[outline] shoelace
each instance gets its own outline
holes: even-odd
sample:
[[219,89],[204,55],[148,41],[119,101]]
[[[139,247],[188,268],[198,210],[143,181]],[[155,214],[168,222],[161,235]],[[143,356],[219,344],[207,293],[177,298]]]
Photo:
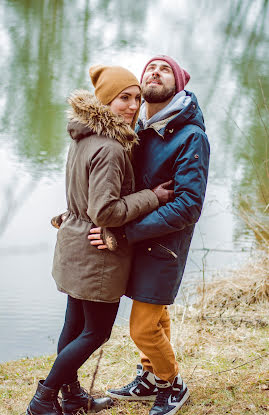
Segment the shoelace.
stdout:
[[154,406],[161,406],[161,407],[165,405],[166,404],[169,397],[171,395],[172,389],[173,388],[169,387],[162,390],[159,390],[155,401],[154,404]]
[[128,389],[134,386],[137,386],[140,382],[142,378],[141,376],[137,376],[132,382],[122,388],[122,389],[126,390],[124,389]]

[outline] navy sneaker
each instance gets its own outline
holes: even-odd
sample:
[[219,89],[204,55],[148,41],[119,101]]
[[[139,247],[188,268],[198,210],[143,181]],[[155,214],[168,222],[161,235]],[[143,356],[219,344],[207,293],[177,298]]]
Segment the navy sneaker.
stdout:
[[174,380],[172,384],[168,381],[164,381],[156,377],[155,376],[156,384],[158,389],[158,393],[154,404],[149,413],[149,415],[173,415],[177,413],[177,412],[187,400],[189,397],[189,392],[187,387],[179,375],[177,375]]
[[154,401],[157,395],[157,388],[155,382],[155,378],[153,373],[147,371],[143,371],[143,367],[140,363],[137,367],[137,376],[132,382],[125,386],[119,389],[109,389],[106,394],[112,398],[125,400],[136,401],[145,400]]

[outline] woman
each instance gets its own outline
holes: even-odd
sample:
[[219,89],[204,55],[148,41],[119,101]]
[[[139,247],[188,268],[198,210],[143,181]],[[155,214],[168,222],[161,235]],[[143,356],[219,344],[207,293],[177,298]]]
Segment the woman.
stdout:
[[[140,85],[134,75],[124,68],[98,65],[90,68],[90,74],[95,90],[95,97],[87,91],[76,91],[68,100],[70,106],[68,130],[72,140],[68,155],[66,170],[66,190],[68,210],[58,232],[53,265],[53,275],[58,289],[68,295],[65,323],[58,344],[58,355],[47,378],[39,382],[36,393],[28,406],[27,415],[45,415],[75,414],[80,410],[97,412],[113,404],[110,398],[93,399],[81,388],[77,378],[77,371],[93,352],[109,339],[118,308],[120,297],[125,293],[131,260],[131,248],[127,246],[122,235],[118,235],[118,248],[114,251],[97,251],[87,239],[90,229],[96,226],[120,228],[124,224],[152,211],[168,199],[165,189],[146,189],[134,194],[134,177],[129,155],[133,146],[137,141],[137,137],[133,129],[138,115],[141,99]],[[62,393],[62,409],[58,402],[57,396],[60,389]]]

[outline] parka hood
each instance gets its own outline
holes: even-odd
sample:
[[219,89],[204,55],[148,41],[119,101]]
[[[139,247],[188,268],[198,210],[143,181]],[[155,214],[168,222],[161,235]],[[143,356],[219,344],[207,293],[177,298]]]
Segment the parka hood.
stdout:
[[[186,98],[187,105],[183,105],[174,116],[168,116],[166,124],[164,119],[162,125],[160,129],[158,129],[158,134],[164,136],[166,129],[171,129],[175,128],[179,129],[186,125],[196,125],[205,131],[204,117],[200,108],[196,97],[194,93],[185,90]],[[141,119],[139,119],[137,128],[136,129],[137,132],[144,129],[143,123]],[[154,124],[152,124],[147,128],[154,128]]]
[[67,112],[69,121],[67,129],[72,139],[79,141],[84,138],[94,134],[105,136],[109,138],[117,140],[128,151],[132,150],[133,145],[138,143],[138,137],[130,125],[126,123],[122,117],[113,113],[108,106],[102,105],[96,97],[86,90],[75,90],[69,97],[67,101],[71,107]]
[[190,101],[188,105],[180,111],[178,115],[171,121],[171,124],[177,126],[190,125],[188,124],[196,125],[202,129],[204,132],[205,130],[204,118],[196,97],[195,94],[189,91],[184,91],[186,92],[186,96],[190,96]]

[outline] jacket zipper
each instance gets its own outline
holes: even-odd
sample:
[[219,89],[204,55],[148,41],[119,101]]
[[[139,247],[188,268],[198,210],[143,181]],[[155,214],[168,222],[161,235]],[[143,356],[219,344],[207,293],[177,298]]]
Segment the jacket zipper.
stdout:
[[163,245],[159,243],[154,241],[154,243],[158,245],[162,248],[169,253],[176,259],[178,258],[178,255],[174,252],[168,248]]

